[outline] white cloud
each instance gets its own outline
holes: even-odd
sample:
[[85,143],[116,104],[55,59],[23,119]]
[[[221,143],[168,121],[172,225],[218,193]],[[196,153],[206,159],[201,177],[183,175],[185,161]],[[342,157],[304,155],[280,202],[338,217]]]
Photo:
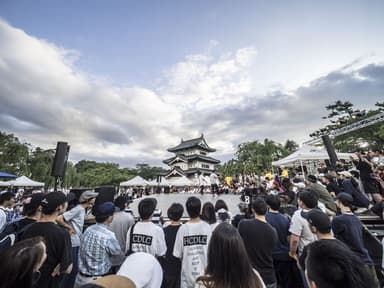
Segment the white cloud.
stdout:
[[349,65],[313,81],[302,87],[285,91],[284,86],[277,86],[263,94],[254,92],[259,79],[252,78],[257,52],[254,47],[246,47],[216,55],[214,47],[220,44],[212,40],[206,53],[188,55],[181,61],[166,69],[154,90],[143,87],[120,87],[108,83],[103,75],[94,77],[77,69],[77,61],[82,53],[57,46],[52,43],[29,35],[0,20],[0,130],[14,133],[22,139],[45,148],[54,148],[57,141],[67,140],[71,145],[71,154],[74,160],[93,159],[118,162],[124,165],[145,161],[158,165],[168,154],[165,149],[176,144],[182,139],[192,138],[204,133],[209,144],[218,150],[217,155],[227,158],[240,142],[267,137],[281,141],[289,138],[300,141],[306,140],[309,133],[320,126],[325,105],[339,99],[347,99],[359,105],[371,106],[382,97],[384,68],[383,64],[357,66]]
[[187,109],[192,108],[197,111],[221,106],[234,105],[241,103],[244,98],[251,90],[251,80],[249,76],[248,70],[252,64],[257,52],[254,47],[248,47],[237,50],[235,55],[226,54],[220,55],[216,58],[210,55],[206,55],[200,54],[187,56],[184,61],[179,62],[165,72],[165,83],[160,92],[164,100],[170,104],[179,104],[182,108]]

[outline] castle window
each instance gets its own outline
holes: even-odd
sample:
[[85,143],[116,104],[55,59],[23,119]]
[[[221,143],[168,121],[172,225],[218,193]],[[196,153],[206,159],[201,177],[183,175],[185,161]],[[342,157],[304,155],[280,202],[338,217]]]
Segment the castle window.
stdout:
[[201,167],[204,168],[208,169],[211,167],[209,165],[205,164],[201,164]]

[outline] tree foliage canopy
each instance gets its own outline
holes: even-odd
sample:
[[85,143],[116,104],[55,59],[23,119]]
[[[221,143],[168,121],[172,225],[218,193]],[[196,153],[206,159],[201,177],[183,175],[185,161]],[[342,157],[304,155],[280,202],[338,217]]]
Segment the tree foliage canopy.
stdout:
[[277,160],[286,156],[293,152],[298,148],[298,144],[292,140],[287,140],[285,144],[283,145],[267,138],[261,142],[257,140],[243,143],[238,146],[234,158],[228,161],[221,166],[220,171],[224,176],[232,176],[242,174],[250,174],[254,173],[259,174],[266,170],[270,170],[272,161]]
[[[21,143],[18,138],[11,134],[0,132],[0,171],[27,176],[35,180],[46,184],[46,188],[54,186],[54,177],[51,176],[52,163],[55,155],[55,149],[44,150],[37,146],[34,150],[31,145],[26,143]],[[120,168],[119,164],[106,162],[102,163],[94,161],[82,160],[75,164],[68,160],[66,172],[62,185],[64,187],[90,187],[90,188],[107,185],[118,185],[120,182],[128,180],[138,175],[146,179],[153,179],[160,173],[165,171],[160,167],[153,167],[145,163],[138,163],[135,168]]]
[[[363,147],[367,149],[383,149],[384,141],[384,124],[381,122],[373,125],[338,136],[333,139],[333,143],[336,149],[341,152],[353,152],[357,149]],[[367,111],[361,111],[358,109],[354,109],[354,104],[348,101],[343,102],[339,100],[325,107],[329,114],[324,118],[329,120],[332,123],[326,127],[330,131],[353,123],[364,119],[384,111],[384,102],[377,102],[374,109],[371,109]]]

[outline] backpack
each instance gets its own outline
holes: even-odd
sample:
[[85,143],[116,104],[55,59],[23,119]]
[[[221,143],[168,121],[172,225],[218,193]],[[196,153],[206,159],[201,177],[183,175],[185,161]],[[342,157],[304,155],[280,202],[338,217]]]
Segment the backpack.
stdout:
[[20,224],[19,220],[7,224],[3,231],[0,234],[0,253],[4,252],[6,249],[12,246],[17,242],[21,240],[20,239],[22,235],[33,223],[28,224],[21,228],[20,229]]

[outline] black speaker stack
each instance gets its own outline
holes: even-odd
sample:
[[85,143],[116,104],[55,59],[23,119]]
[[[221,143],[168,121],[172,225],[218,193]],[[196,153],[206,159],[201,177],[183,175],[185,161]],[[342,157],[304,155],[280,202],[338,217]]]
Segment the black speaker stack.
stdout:
[[67,164],[69,153],[70,147],[67,142],[57,142],[56,151],[54,159],[52,166],[51,175],[55,177],[55,191],[57,191],[57,188],[59,184],[60,178],[63,178],[65,175]]

